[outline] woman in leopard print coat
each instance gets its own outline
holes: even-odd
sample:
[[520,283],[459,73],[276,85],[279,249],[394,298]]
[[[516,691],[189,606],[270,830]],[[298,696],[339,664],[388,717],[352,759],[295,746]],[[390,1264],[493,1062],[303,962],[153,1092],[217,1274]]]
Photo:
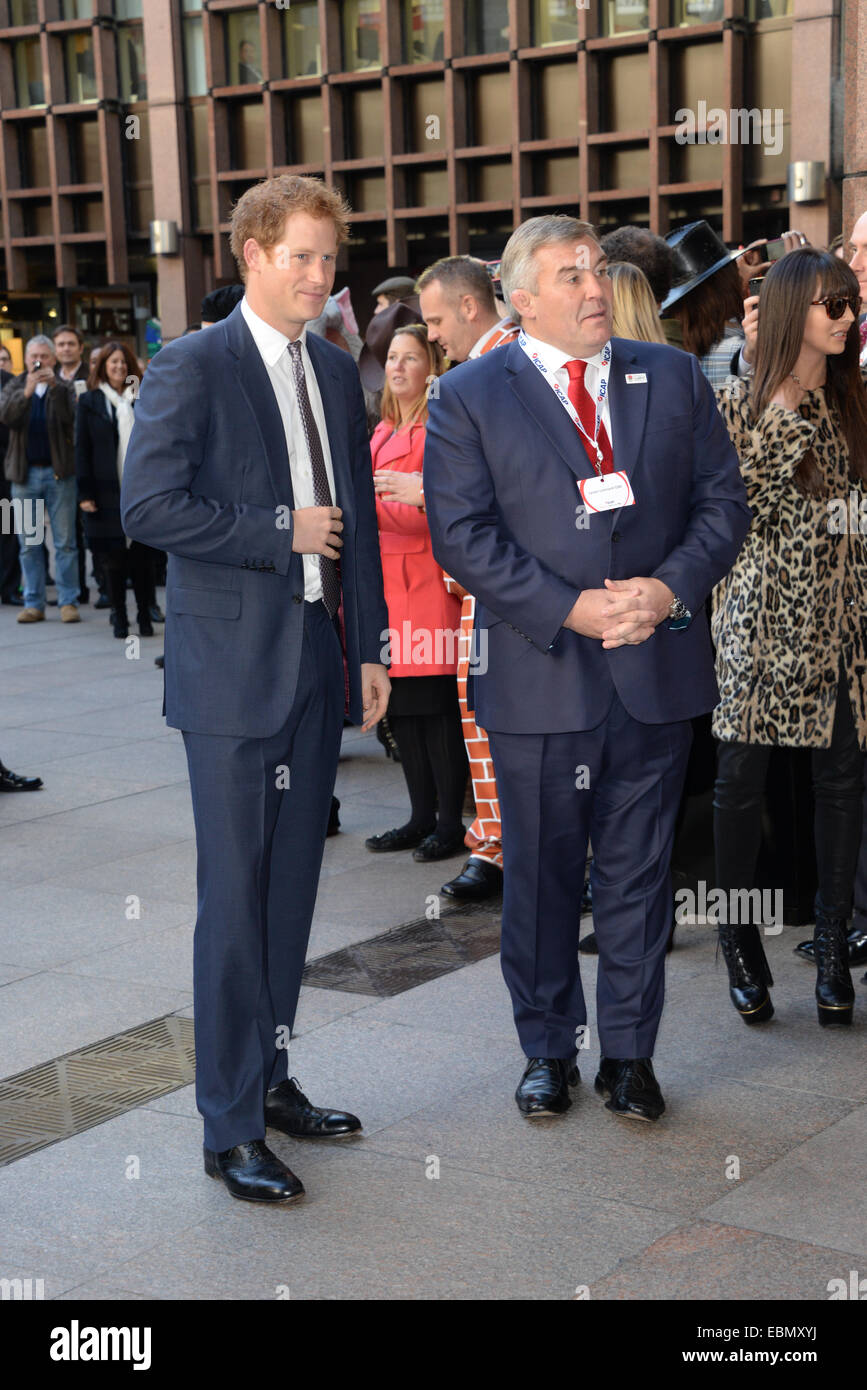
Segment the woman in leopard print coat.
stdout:
[[[867,741],[867,398],[858,363],[858,284],[852,270],[837,258],[804,246],[776,263],[763,283],[753,380],[733,380],[718,391],[718,404],[740,459],[754,521],[734,568],[715,592],[712,626],[721,698],[712,720],[719,747],[713,811],[718,883],[728,904],[741,909],[752,889],[761,835],[762,795],[772,746],[811,747],[816,812],[815,829],[818,877],[814,947],[818,969],[817,1002],[820,1024],[851,1022],[854,993],[848,968],[846,926],[860,842],[863,754]],[[763,1022],[774,1014],[767,987],[772,983],[756,921],[742,922],[734,910],[720,924],[720,941],[727,962],[732,1001],[747,1023]]]

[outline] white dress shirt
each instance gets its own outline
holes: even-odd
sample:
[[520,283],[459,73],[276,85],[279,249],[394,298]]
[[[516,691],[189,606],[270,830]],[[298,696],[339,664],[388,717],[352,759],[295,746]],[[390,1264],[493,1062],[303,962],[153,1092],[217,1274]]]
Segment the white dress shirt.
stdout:
[[[604,347],[594,356],[584,359],[576,359],[551,344],[534,338],[525,332],[527,344],[538,356],[547,370],[552,375],[568,399],[569,375],[565,364],[571,360],[584,360],[587,364],[584,381],[586,388],[595,404],[595,400],[602,364],[602,354]],[[602,410],[602,420],[614,453],[615,443],[612,430],[608,395],[606,394]]]
[[[295,509],[315,506],[311,461],[297,398],[291,360],[288,350],[289,338],[267,323],[252,310],[245,296],[241,302],[241,312],[250,330],[268,373],[277,401],[284,427]],[[325,465],[334,504],[338,506],[325,416],[316,376],[306,345],[306,324],[301,331],[301,358],[304,368],[308,395],[321,442]],[[305,600],[312,603],[323,598],[318,555],[304,554],[303,559]]]

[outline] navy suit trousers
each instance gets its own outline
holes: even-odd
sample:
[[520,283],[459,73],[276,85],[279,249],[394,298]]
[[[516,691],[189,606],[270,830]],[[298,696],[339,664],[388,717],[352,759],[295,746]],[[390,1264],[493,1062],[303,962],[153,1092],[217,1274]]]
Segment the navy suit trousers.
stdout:
[[598,942],[597,1025],[602,1056],[617,1058],[652,1057],[663,1002],[665,950],[672,921],[670,862],[676,818],[692,735],[690,720],[667,724],[642,724],[630,716],[615,693],[607,716],[595,729],[557,734],[489,734],[503,823],[504,881],[501,958],[522,1049],[528,1057],[570,1057],[576,1049],[576,1030],[587,1022],[578,955],[580,908],[588,841],[592,840],[594,857],[591,870],[594,926]]
[[183,732],[189,769],[196,830],[198,910],[194,942],[194,989],[197,1105],[204,1120],[206,1146],[221,1152],[243,1141],[265,1138],[264,1095],[288,1075],[287,1046],[296,1010],[316,895],[340,746],[344,704],[344,675],[339,636],[322,602],[304,604],[303,647],[295,696],[282,729],[263,739]]

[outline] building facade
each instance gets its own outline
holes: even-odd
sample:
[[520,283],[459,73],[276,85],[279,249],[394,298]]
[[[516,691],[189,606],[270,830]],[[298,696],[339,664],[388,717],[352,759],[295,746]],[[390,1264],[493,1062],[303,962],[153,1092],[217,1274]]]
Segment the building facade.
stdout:
[[[466,252],[496,259],[515,222],[544,210],[566,210],[608,229],[629,221],[662,232],[704,216],[733,244],[796,227],[823,243],[867,207],[867,5],[853,0],[285,0],[0,0],[0,211],[3,220],[0,338],[15,339],[69,318],[92,339],[118,333],[144,349],[144,325],[158,315],[165,339],[184,332],[206,290],[237,278],[226,235],[231,205],[250,183],[283,170],[315,174],[342,188],[353,208],[351,243],[340,255],[339,284],[351,262],[353,295],[362,322],[370,313],[369,290],[391,267],[415,273],[439,255]],[[814,201],[790,206],[786,182],[791,163],[823,162],[826,176]],[[155,220],[177,230],[177,250],[152,255],[150,229]]]

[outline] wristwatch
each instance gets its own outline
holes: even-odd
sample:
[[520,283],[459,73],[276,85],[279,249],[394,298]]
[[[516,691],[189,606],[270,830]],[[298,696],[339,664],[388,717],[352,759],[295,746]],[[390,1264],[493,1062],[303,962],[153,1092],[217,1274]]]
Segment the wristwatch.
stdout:
[[672,601],[669,608],[668,617],[669,623],[671,628],[678,629],[686,627],[691,620],[692,615],[682,600],[675,596]]

